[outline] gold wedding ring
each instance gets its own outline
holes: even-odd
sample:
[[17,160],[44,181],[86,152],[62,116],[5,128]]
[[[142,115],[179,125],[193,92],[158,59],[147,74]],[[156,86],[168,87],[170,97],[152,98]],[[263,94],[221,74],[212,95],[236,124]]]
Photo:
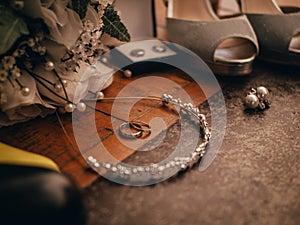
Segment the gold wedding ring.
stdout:
[[123,137],[131,139],[138,138],[144,138],[150,135],[151,133],[151,126],[147,123],[143,121],[137,120],[133,121],[131,121],[122,123],[119,128],[119,132]]

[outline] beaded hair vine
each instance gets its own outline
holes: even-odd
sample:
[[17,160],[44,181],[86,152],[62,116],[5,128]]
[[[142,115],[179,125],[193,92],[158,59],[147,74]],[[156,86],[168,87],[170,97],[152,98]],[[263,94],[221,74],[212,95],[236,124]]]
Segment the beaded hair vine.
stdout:
[[[189,117],[190,121],[194,122],[199,130],[199,137],[201,141],[193,151],[189,152],[185,152],[185,155],[177,157],[166,162],[158,164],[152,164],[148,166],[132,166],[121,163],[114,164],[110,162],[101,162],[93,155],[84,156],[86,161],[91,168],[97,172],[102,174],[107,173],[112,173],[113,175],[122,179],[135,179],[137,177],[145,179],[156,179],[160,180],[162,176],[171,172],[172,171],[184,171],[194,166],[204,156],[211,137],[211,131],[205,115],[201,113],[197,107],[190,103],[183,103],[179,98],[175,98],[171,95],[167,94],[163,94],[162,97],[125,97],[105,98],[103,94],[100,99],[94,99],[98,101],[129,100],[135,99],[144,100],[160,101],[165,106],[171,105],[179,107],[179,112]],[[120,125],[118,130],[121,137],[126,138],[145,138],[151,134],[151,127],[148,123],[138,120],[126,121]],[[62,127],[67,137],[68,135],[61,121],[59,120]],[[73,146],[71,139],[68,139]]]

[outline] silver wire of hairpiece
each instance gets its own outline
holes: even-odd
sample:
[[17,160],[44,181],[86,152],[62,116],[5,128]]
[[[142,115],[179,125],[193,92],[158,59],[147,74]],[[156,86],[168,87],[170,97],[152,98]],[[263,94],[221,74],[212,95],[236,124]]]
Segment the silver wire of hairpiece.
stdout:
[[[111,172],[118,176],[125,178],[130,178],[131,175],[137,174],[141,175],[146,174],[154,177],[157,175],[162,174],[168,170],[176,168],[182,171],[184,171],[192,167],[205,155],[208,144],[211,137],[211,132],[207,121],[205,115],[200,113],[199,109],[190,103],[186,103],[182,104],[181,100],[172,96],[167,94],[163,94],[162,97],[126,97],[106,98],[102,98],[101,101],[110,100],[121,100],[140,99],[160,101],[165,105],[171,104],[171,105],[180,107],[180,110],[184,111],[186,114],[196,119],[200,126],[201,130],[200,134],[202,141],[195,149],[193,152],[185,156],[175,158],[169,162],[162,165],[153,164],[148,167],[135,167],[120,165],[121,164],[113,165],[107,162],[101,162],[96,159],[95,156],[91,155],[86,158],[88,165],[96,171],[105,170],[107,172]],[[129,133],[130,138],[134,138],[140,137],[141,133],[138,132],[133,134]],[[126,122],[121,124],[122,130],[124,126],[130,124],[130,122]],[[140,127],[141,125],[137,122],[136,126]],[[139,130],[143,132],[143,127]]]

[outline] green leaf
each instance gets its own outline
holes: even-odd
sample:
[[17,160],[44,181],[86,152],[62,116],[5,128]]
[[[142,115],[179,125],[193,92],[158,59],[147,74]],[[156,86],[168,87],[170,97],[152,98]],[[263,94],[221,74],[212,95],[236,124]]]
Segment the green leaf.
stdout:
[[87,8],[88,4],[89,6],[90,0],[72,0],[72,9],[79,14],[80,18],[82,19],[86,16]]
[[117,11],[115,11],[112,5],[108,5],[105,10],[103,17],[102,16],[103,24],[104,24],[102,30],[105,33],[121,41],[125,42],[129,42],[130,40],[130,36],[127,29],[123,23],[122,23]]
[[28,35],[29,33],[26,24],[22,18],[14,13],[11,9],[6,7],[2,5],[0,5],[0,55],[5,53],[13,46],[17,39],[23,35]]

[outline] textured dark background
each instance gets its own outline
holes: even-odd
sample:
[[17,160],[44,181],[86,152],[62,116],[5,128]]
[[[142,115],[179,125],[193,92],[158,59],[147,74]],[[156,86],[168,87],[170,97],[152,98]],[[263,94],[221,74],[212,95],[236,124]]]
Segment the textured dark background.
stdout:
[[[208,225],[235,225],[239,224],[248,225],[252,224],[259,225],[269,224],[274,225],[300,225],[300,145],[299,141],[300,129],[299,105],[300,89],[300,69],[258,62],[255,66],[253,74],[243,78],[218,78],[228,84],[223,89],[227,107],[227,127],[225,139],[216,159],[206,171],[200,173],[197,167],[177,178],[153,186],[143,187],[133,187],[118,185],[101,178],[91,186],[84,191],[89,217],[89,225],[133,225],[137,224],[154,225],[192,225],[197,224]],[[270,109],[262,112],[245,112],[242,103],[241,97],[251,88],[263,85],[270,89],[272,104]],[[179,131],[178,125],[174,125],[169,131],[162,148],[169,151],[174,145],[174,136],[178,135]],[[130,157],[127,161],[135,161],[140,159],[140,152]],[[149,154],[147,161],[155,160],[159,151],[155,154]],[[203,105],[203,109],[208,108]]]

